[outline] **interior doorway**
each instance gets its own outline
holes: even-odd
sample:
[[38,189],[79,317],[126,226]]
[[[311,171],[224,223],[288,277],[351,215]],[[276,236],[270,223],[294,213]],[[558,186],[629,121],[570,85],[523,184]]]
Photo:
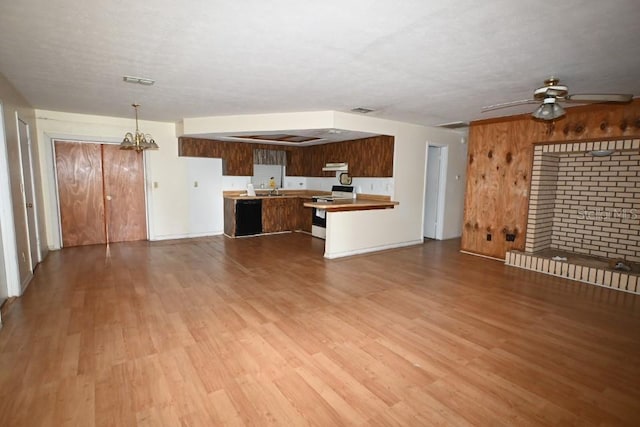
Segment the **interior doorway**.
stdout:
[[147,240],[147,234],[143,154],[132,150],[120,150],[118,145],[80,142],[54,141],[55,159],[61,234],[63,247],[97,244],[126,241]]
[[448,150],[446,146],[437,146],[429,144],[427,147],[427,153],[426,180],[425,184],[423,236],[427,238],[441,240],[443,237],[443,231],[444,207],[446,184],[446,174]]
[[19,151],[21,162],[21,170],[23,202],[26,218],[26,229],[28,237],[30,261],[30,269],[32,273],[37,265],[41,261],[40,256],[41,252],[40,245],[40,238],[37,223],[37,217],[38,207],[35,192],[33,166],[33,159],[29,125],[18,117]]

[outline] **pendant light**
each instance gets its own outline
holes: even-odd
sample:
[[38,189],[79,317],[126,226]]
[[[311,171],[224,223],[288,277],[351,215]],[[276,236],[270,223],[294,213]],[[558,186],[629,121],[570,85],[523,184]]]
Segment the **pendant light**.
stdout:
[[120,149],[133,150],[140,152],[147,149],[158,149],[158,146],[150,134],[145,134],[139,131],[138,120],[138,107],[141,105],[133,103],[132,106],[135,111],[135,118],[136,126],[135,133],[127,132],[121,144],[120,145]]

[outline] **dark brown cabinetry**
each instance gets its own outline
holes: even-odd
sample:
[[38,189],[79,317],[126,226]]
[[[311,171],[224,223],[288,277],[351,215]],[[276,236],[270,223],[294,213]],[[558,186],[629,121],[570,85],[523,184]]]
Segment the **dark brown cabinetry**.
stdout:
[[312,200],[298,199],[298,206],[297,210],[298,218],[298,229],[306,232],[311,233],[312,223],[312,214],[313,216],[312,208],[303,206],[304,203]]
[[[261,199],[262,203],[262,233],[270,233],[301,230],[311,233],[312,209],[303,206],[305,202],[311,201],[310,197],[265,197]],[[243,201],[230,198],[224,198],[224,233],[229,236],[233,237],[237,236],[236,228],[237,224],[237,203]]]
[[224,144],[222,152],[223,164],[223,175],[242,176],[249,176],[253,175],[253,151],[254,147],[252,144],[242,143],[222,143]]
[[263,199],[262,224],[264,234],[265,233],[288,231],[292,231],[298,229],[298,219],[297,210],[299,202],[299,198],[282,198],[275,197]]
[[394,137],[383,135],[374,137],[348,141],[302,147],[285,146],[270,144],[259,144],[230,142],[183,137],[179,138],[179,155],[187,157],[202,157],[223,158],[223,175],[248,176],[253,175],[253,149],[260,148],[272,150],[287,151],[287,176],[335,177],[335,172],[323,172],[322,168],[326,163],[337,162],[347,162],[349,166],[349,174],[354,177],[393,177]]

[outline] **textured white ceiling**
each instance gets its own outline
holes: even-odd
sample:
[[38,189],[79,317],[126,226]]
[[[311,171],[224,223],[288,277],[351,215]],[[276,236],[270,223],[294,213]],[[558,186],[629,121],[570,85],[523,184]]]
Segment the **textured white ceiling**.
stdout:
[[[391,1],[221,0],[83,0],[8,0],[0,2],[0,70],[35,108],[130,118],[132,101],[141,103],[141,119],[175,121],[188,117],[323,110],[347,111],[359,105],[377,110],[371,116],[429,125],[532,111],[533,105],[480,115],[481,106],[526,98],[550,75],[559,76],[572,93],[605,92],[640,94],[640,0],[595,1],[577,0],[523,2],[510,0]],[[122,75],[150,77],[158,82],[149,88],[122,82]]]

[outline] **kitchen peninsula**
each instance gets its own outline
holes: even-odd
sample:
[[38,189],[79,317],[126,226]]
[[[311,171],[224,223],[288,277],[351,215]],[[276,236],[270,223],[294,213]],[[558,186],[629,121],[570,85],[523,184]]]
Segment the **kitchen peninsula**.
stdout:
[[[245,235],[257,235],[281,232],[300,231],[311,232],[311,225],[313,214],[313,209],[322,210],[332,214],[339,212],[390,209],[394,208],[399,202],[391,201],[389,196],[358,194],[355,199],[334,201],[313,201],[313,197],[329,194],[328,192],[309,190],[281,190],[277,195],[266,192],[257,192],[256,196],[247,196],[245,192],[235,191],[224,191],[224,221],[225,235],[229,237],[237,237]],[[254,232],[247,234],[239,232],[237,220],[238,216],[238,207],[250,201],[257,201],[258,199],[261,206],[259,218],[254,218],[254,222],[260,222],[260,227]]]
[[307,202],[303,206],[318,209],[325,210],[329,212],[356,211],[361,210],[391,209],[400,203],[399,202],[390,200],[389,196],[369,195],[358,195],[357,199],[349,200],[329,201]]

